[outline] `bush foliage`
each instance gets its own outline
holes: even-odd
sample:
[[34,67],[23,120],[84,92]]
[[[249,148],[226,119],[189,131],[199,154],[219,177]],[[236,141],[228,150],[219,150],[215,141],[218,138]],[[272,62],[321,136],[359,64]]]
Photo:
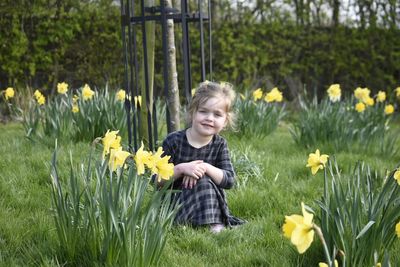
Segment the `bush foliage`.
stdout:
[[[237,9],[225,1],[219,1],[214,5],[213,36],[213,79],[230,81],[236,84],[242,84],[244,88],[275,85],[282,89],[289,100],[297,96],[298,92],[304,88],[315,91],[333,83],[339,83],[350,90],[357,86],[364,86],[376,90],[393,91],[400,74],[400,45],[397,41],[400,32],[396,25],[398,18],[385,14],[365,14],[355,19],[357,23],[335,23],[335,17],[330,21],[323,16],[330,16],[329,10],[312,21],[305,6],[302,11],[293,7],[295,14],[288,14],[278,7],[268,6],[262,1],[258,1],[253,10],[248,6]],[[94,1],[39,1],[29,2],[18,0],[1,3],[0,14],[0,88],[25,84],[42,89],[55,88],[56,83],[63,80],[75,87],[87,82],[92,86],[103,85],[107,82],[114,86],[121,86],[124,72],[122,56],[120,10],[117,1],[104,0]],[[197,25],[191,23],[192,71],[194,84],[200,80],[199,34]],[[181,37],[178,24],[176,30],[176,46],[179,58]],[[160,60],[162,56],[161,41],[156,41],[156,60]],[[177,58],[179,77],[183,77],[182,59]],[[162,70],[156,69],[156,85],[161,84]],[[362,1],[356,1],[356,5],[363,5]],[[161,34],[156,34],[157,38],[161,38]],[[155,65],[161,69],[162,64]]]

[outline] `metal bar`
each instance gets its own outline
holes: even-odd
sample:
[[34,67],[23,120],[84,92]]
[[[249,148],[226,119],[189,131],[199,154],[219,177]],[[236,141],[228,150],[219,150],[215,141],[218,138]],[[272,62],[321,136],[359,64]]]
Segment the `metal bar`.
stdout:
[[[133,24],[141,24],[141,23],[143,20],[148,21],[161,21],[162,19],[160,15],[148,15],[143,18],[139,16],[133,17],[130,18],[130,22]],[[168,18],[166,19],[173,19],[175,23],[181,23],[182,21],[182,15],[180,14],[169,14],[165,16]],[[194,22],[199,20],[199,14],[195,13],[196,14],[186,14],[186,21],[189,22]],[[203,20],[208,20],[208,17],[204,16],[204,13],[203,15]]]
[[163,67],[164,89],[164,93],[166,108],[166,112],[167,132],[169,133],[172,131],[170,115],[168,102],[169,98],[169,89],[168,68],[168,62],[169,58],[168,55],[168,51],[169,45],[167,41],[167,20],[166,15],[165,0],[161,0],[161,10],[162,24],[161,22],[162,30],[162,37],[163,59]]
[[208,17],[209,35],[209,71],[210,79],[212,82],[213,78],[212,59],[212,21],[211,4],[211,0],[208,0]]
[[201,4],[201,1],[198,1],[199,19],[200,38],[200,49],[201,67],[201,81],[203,81],[206,79],[205,64],[204,45],[204,37],[203,20]]
[[187,22],[186,20],[187,6],[186,0],[181,0],[181,13],[182,25],[183,41],[182,39],[183,47],[183,53],[182,58],[183,56],[184,74],[184,78],[185,94],[187,103],[190,103],[189,102],[191,98],[191,85],[190,64],[188,35]]
[[127,26],[125,21],[126,17],[126,12],[124,2],[123,0],[120,0],[121,8],[121,33],[124,55],[124,89],[126,93],[125,103],[125,108],[127,115],[128,145],[129,151],[132,152],[132,128],[131,119],[130,108],[129,91],[128,70],[128,54],[127,50],[126,31],[126,26],[130,27],[129,26],[129,22]]
[[150,101],[149,82],[148,71],[147,44],[146,31],[146,27],[144,17],[145,15],[144,0],[141,0],[141,13],[143,17],[142,24],[142,30],[143,50],[144,72],[145,87],[146,93],[146,104],[148,113],[147,115],[148,131],[149,149],[153,151],[153,145],[152,124],[150,106]]
[[[136,34],[135,27],[130,25],[128,27],[129,31],[130,65],[131,69],[130,70],[130,95],[131,97],[130,102],[134,101],[134,96],[137,95],[138,89],[138,70],[139,68],[137,58],[137,53]],[[138,127],[140,120],[139,121],[140,116],[135,103],[131,106],[133,114],[134,148],[136,152],[138,149]],[[134,0],[132,0],[132,4],[133,5],[129,6],[129,0],[128,0],[127,9],[129,12],[129,16],[133,15],[135,10],[134,7]],[[133,45],[131,44],[133,40]],[[133,34],[133,39],[132,37]],[[133,47],[133,52],[132,50]]]

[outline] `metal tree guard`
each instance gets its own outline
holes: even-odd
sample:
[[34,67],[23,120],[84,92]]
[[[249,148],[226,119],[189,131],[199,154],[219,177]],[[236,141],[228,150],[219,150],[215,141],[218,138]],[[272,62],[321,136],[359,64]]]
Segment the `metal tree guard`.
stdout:
[[[185,97],[187,104],[191,98],[192,78],[190,44],[189,25],[193,22],[197,22],[199,26],[200,40],[201,74],[201,81],[206,80],[204,34],[204,22],[208,22],[209,58],[209,76],[211,80],[212,70],[211,13],[211,7],[210,0],[206,1],[196,0],[197,11],[190,13],[187,0],[181,0],[181,6],[180,10],[166,7],[164,0],[160,0],[160,6],[145,7],[144,0],[137,1],[133,0],[120,0],[121,6],[121,19],[124,62],[125,67],[124,86],[126,93],[125,105],[127,114],[129,150],[138,150],[138,130],[141,124],[140,115],[140,105],[135,105],[134,98],[138,96],[140,91],[139,78],[139,65],[138,28],[141,28],[142,53],[144,80],[147,102],[142,104],[147,105],[148,111],[152,110],[153,116],[148,112],[147,123],[149,143],[150,150],[153,150],[158,138],[157,129],[156,106],[149,107],[149,91],[148,56],[146,34],[146,22],[151,21],[161,23],[163,59],[163,92],[166,100],[168,97],[169,91],[168,72],[168,60],[167,53],[168,49],[167,34],[167,20],[172,19],[176,23],[181,23],[182,43],[182,57]],[[170,114],[168,105],[166,105],[166,121],[168,134],[171,131],[171,125]],[[207,6],[207,13],[203,15],[202,8],[203,1]]]

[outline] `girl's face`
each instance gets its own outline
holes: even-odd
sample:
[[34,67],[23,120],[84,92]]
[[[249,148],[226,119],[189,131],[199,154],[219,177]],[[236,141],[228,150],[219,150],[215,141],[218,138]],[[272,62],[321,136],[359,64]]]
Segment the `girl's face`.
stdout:
[[219,133],[226,125],[227,121],[226,104],[225,100],[221,97],[212,97],[206,101],[206,102],[199,106],[197,111],[193,113],[192,122],[192,129],[199,135],[205,137],[210,137],[214,135]]

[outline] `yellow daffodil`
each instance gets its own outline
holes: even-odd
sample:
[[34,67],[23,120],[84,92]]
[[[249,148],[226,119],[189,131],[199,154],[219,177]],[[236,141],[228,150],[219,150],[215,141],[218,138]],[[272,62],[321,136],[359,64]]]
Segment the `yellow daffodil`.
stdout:
[[267,93],[264,99],[268,103],[276,101],[277,102],[281,102],[283,100],[282,91],[281,93],[277,87],[274,88],[270,91],[272,92]]
[[92,90],[91,89],[86,83],[82,90],[82,96],[84,101],[89,100],[94,96],[94,91]]
[[5,98],[6,100],[10,99],[14,97],[15,93],[14,89],[12,87],[8,87],[5,91]]
[[263,93],[261,89],[262,88],[259,88],[252,93],[254,101],[258,101],[257,100],[262,98]]
[[40,105],[44,105],[46,101],[45,96],[41,95],[38,97],[37,98],[37,103]]
[[379,102],[384,102],[386,99],[386,93],[383,91],[379,91],[376,97],[376,101]]
[[358,87],[354,92],[354,94],[355,98],[367,104],[366,102],[367,102],[371,103],[370,96],[370,90],[367,88],[362,88]]
[[364,103],[360,102],[356,104],[355,107],[356,111],[360,113],[364,111],[366,107]]
[[369,106],[373,106],[374,104],[374,99],[370,97],[368,97],[364,99],[364,103]]
[[39,90],[35,90],[34,95],[36,99],[40,97],[42,94]]
[[58,83],[57,86],[57,92],[60,94],[66,94],[68,90],[68,84],[64,82],[60,83]]
[[193,97],[196,91],[196,88],[193,88],[191,91],[191,96]]
[[173,174],[174,170],[174,166],[173,164],[168,162],[170,158],[170,156],[166,156],[162,157],[161,156],[164,152],[161,147],[159,147],[156,153],[152,155],[148,165],[152,172],[153,173],[158,175],[158,181],[161,181],[161,179],[168,180]]
[[144,146],[142,142],[140,149],[136,152],[134,159],[136,164],[137,172],[138,175],[144,174],[145,170],[145,165],[148,166],[149,166],[151,159],[151,153],[147,151],[144,151]]
[[75,94],[74,93],[72,100],[74,104],[77,103],[78,99],[79,101],[79,96]]
[[103,149],[103,159],[110,151],[110,149],[117,149],[122,146],[120,145],[121,139],[121,137],[117,135],[119,131],[113,131],[107,130],[106,134],[105,135],[102,139]]
[[120,147],[116,149],[111,149],[110,151],[109,168],[113,171],[114,171],[118,168],[122,167],[124,165],[125,161],[130,155],[130,153],[122,150],[122,147]]
[[[329,266],[328,265],[328,264],[321,262],[319,263],[319,267],[331,267]],[[340,266],[338,265],[338,261],[336,260],[334,260],[334,263],[335,267],[336,267]]]
[[394,111],[394,106],[390,104],[389,104],[385,106],[384,111],[385,114],[388,115],[392,114]]
[[398,222],[395,227],[395,231],[398,238],[400,238],[400,222]]
[[117,100],[121,101],[121,102],[125,100],[125,96],[126,96],[125,90],[121,89],[117,92],[116,96],[117,98]]
[[393,177],[394,177],[394,178],[400,186],[400,170],[396,170]]
[[398,97],[400,97],[400,87],[398,87],[395,89],[396,95]]
[[142,98],[140,94],[139,96],[135,96],[134,99],[135,106],[136,108],[141,107],[142,103]]
[[329,98],[331,102],[335,102],[340,101],[341,95],[341,89],[339,84],[332,84],[328,89],[327,91]]
[[326,163],[329,156],[325,154],[321,155],[319,149],[317,149],[315,153],[310,153],[306,167],[310,167],[311,169],[312,174],[314,175],[319,171],[317,170],[322,169],[324,168]]
[[78,105],[73,105],[72,108],[72,112],[74,113],[78,113],[79,112],[79,108]]
[[304,253],[310,246],[312,242],[314,237],[313,222],[312,223],[313,218],[313,214],[309,213],[305,210],[304,203],[301,203],[303,216],[295,214],[289,216],[285,216],[285,222],[282,228],[285,237],[291,240],[291,243],[295,245],[297,249],[300,254]]
[[381,263],[378,262],[375,267],[381,267],[382,266]]

